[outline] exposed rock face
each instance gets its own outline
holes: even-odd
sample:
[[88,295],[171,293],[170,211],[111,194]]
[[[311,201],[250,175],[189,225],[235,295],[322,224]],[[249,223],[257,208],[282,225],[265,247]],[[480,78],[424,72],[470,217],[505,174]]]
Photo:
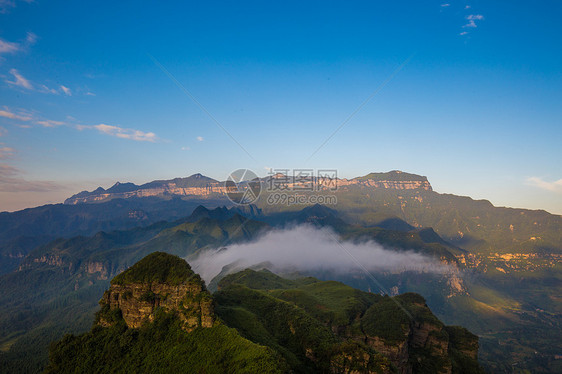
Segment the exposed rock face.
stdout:
[[[111,310],[120,309],[127,326],[133,328],[139,328],[145,320],[150,322],[154,320],[156,308],[161,308],[169,312],[177,312],[178,317],[185,323],[183,327],[187,332],[199,327],[212,327],[214,322],[213,309],[211,296],[205,289],[203,284],[199,282],[192,282],[175,286],[161,283],[141,284],[113,285],[104,294],[100,304],[109,306]],[[108,323],[101,320],[102,325]]]
[[[213,179],[199,174],[195,174],[186,178],[178,178],[171,180],[163,180],[153,181],[139,186],[132,183],[118,183],[106,190],[100,187],[91,192],[83,191],[66,200],[64,204],[92,203],[105,201],[116,198],[126,198],[171,195],[186,196],[191,195],[203,198],[213,194],[224,194],[226,191],[224,184]],[[134,217],[142,219],[142,213],[140,217],[136,217],[137,213]]]
[[[404,333],[391,339],[377,334],[375,329],[363,328],[364,336],[353,336],[357,340],[363,341],[377,351],[388,357],[401,374],[409,374],[417,372],[417,366],[424,367],[431,365],[433,372],[438,373],[449,374],[453,372],[453,364],[452,357],[456,354],[461,354],[477,362],[478,346],[478,338],[463,328],[446,326],[434,317],[421,297],[419,302],[415,302],[409,308],[413,315],[412,319],[406,323],[402,323]],[[375,324],[384,324],[385,320],[375,321]]]
[[[106,190],[100,187],[92,192],[83,191],[66,200],[64,204],[96,203],[118,198],[128,198],[172,195],[181,196],[191,196],[199,198],[207,198],[211,196],[224,195],[228,192],[225,183],[206,177],[200,174],[196,174],[189,177],[163,181],[153,181],[140,186],[130,183],[118,183]],[[351,179],[337,179],[337,188],[355,186],[367,188],[375,188],[403,190],[420,189],[432,191],[432,187],[426,177],[397,171],[392,171],[385,173],[372,173],[365,176]],[[269,178],[285,180],[284,185],[289,189],[297,188],[303,183],[297,181],[291,176],[279,174],[261,179],[263,184],[268,184]],[[317,179],[318,188],[326,181]],[[132,213],[134,218],[143,219],[136,216],[137,213]],[[335,183],[331,179],[330,183]]]
[[112,324],[111,312],[119,310],[124,321],[131,328],[138,328],[145,322],[153,322],[157,309],[176,314],[183,323],[182,328],[189,332],[199,327],[208,328],[213,326],[214,322],[213,304],[211,295],[206,289],[204,283],[198,275],[194,273],[186,262],[178,257],[160,252],[155,252],[147,256],[130,268],[113,279],[111,287],[104,294],[100,302],[102,308],[99,315],[98,323],[103,326]]
[[108,270],[104,263],[100,262],[99,262],[90,261],[85,264],[85,270],[87,274],[96,274],[98,279],[104,280],[108,279]]
[[363,180],[356,178],[350,180],[344,179],[338,180],[338,187],[354,186],[352,185],[358,186],[374,188],[394,189],[399,190],[421,189],[425,190],[432,191],[432,188],[428,180],[422,181],[404,181],[382,180],[379,181],[370,179]]
[[409,355],[407,338],[406,336],[404,341],[397,343],[388,344],[382,339],[376,336],[366,336],[366,344],[370,346],[378,352],[379,352],[389,359],[398,369],[400,373],[410,373],[409,368],[408,361]]
[[[444,332],[444,327],[424,322],[414,322],[409,328],[402,341],[390,343],[379,337],[375,336],[367,336],[366,343],[377,351],[388,357],[393,364],[397,367],[399,373],[404,374],[409,374],[413,372],[412,358],[415,358],[415,351],[420,349],[425,351],[433,360],[442,362],[439,373],[451,374],[452,367],[449,355],[449,340],[447,336]],[[477,350],[468,352],[470,356],[475,358],[477,354]]]
[[179,187],[174,183],[172,182],[153,188],[143,188],[139,187],[137,190],[116,193],[105,191],[97,193],[93,192],[87,195],[81,196],[76,195],[66,200],[65,204],[93,203],[105,201],[116,198],[123,198],[144,197],[170,195],[185,196],[191,196],[206,197],[212,194],[222,194],[226,193],[226,189],[219,182],[213,183],[203,187],[189,187],[185,188]]

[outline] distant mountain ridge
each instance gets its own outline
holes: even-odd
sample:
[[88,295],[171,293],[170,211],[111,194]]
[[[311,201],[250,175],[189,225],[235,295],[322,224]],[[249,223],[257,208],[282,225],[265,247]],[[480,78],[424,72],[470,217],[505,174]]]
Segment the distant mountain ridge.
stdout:
[[[203,198],[215,195],[224,195],[226,191],[225,183],[198,173],[185,178],[177,178],[169,180],[158,180],[139,185],[132,183],[123,183],[117,182],[107,190],[101,187],[91,192],[83,191],[65,200],[65,204],[93,203],[106,201],[117,198],[126,198],[170,195],[175,196],[193,196]],[[342,187],[356,185],[374,188],[395,189],[399,190],[420,189],[433,191],[427,177],[395,170],[387,172],[381,173],[370,173],[364,176],[351,179],[337,179],[337,185]],[[289,188],[299,183],[295,177],[291,175],[284,176],[278,174],[260,179],[265,186],[272,180],[283,178]],[[310,177],[317,181],[316,177]]]
[[107,189],[100,187],[91,192],[83,191],[65,200],[64,204],[71,204],[105,202],[112,199],[119,198],[147,197],[151,196],[172,195],[182,196],[191,195],[205,197],[214,193],[224,193],[225,191],[223,183],[198,173],[185,178],[177,178],[169,180],[157,180],[140,185],[140,186],[130,182],[124,183],[117,182],[111,187]]

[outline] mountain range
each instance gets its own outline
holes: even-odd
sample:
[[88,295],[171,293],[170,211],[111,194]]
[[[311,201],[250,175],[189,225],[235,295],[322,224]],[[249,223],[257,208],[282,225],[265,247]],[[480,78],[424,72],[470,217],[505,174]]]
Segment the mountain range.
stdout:
[[[313,276],[322,281],[336,280],[364,291],[397,295],[415,292],[421,295],[433,313],[445,324],[465,326],[480,338],[479,361],[485,369],[495,372],[554,372],[562,367],[560,336],[562,332],[562,300],[559,295],[562,287],[562,217],[543,211],[495,207],[487,201],[434,192],[426,177],[394,171],[386,173],[373,173],[349,180],[340,179],[336,190],[320,190],[312,193],[336,195],[338,204],[326,206],[268,204],[267,197],[274,192],[262,187],[262,195],[253,205],[235,206],[221,191],[223,184],[199,174],[167,181],[155,181],[139,186],[129,183],[119,183],[106,190],[100,189],[75,195],[62,204],[48,205],[0,215],[0,370],[14,372],[36,372],[46,365],[48,344],[68,332],[79,333],[89,329],[101,298],[113,278],[150,253],[167,252],[192,261],[202,254],[260,240],[266,233],[296,225],[310,225],[331,230],[343,243],[375,242],[396,253],[418,253],[447,266],[450,271],[438,273],[408,271],[372,272],[379,285],[361,271],[346,273],[313,270],[307,271],[286,269],[278,275],[291,278]],[[244,270],[226,266],[207,286],[215,293],[235,270]],[[261,263],[251,267],[260,274],[267,270],[276,271],[271,264]],[[239,333],[245,327],[232,325]],[[261,182],[265,188],[269,180],[265,177]],[[245,284],[251,289],[257,285]]]
[[153,252],[114,278],[102,298],[92,331],[79,336],[66,336],[52,347],[46,373],[82,372],[94,367],[101,372],[125,372],[133,367],[139,372],[249,372],[272,373],[296,372],[365,373],[482,373],[477,361],[478,338],[465,329],[457,326],[446,326],[433,315],[420,295],[408,293],[391,298],[357,290],[338,282],[321,281],[311,278],[284,279],[268,271],[247,270],[227,276],[220,281],[218,291],[211,295],[199,277],[183,259],[161,252]]

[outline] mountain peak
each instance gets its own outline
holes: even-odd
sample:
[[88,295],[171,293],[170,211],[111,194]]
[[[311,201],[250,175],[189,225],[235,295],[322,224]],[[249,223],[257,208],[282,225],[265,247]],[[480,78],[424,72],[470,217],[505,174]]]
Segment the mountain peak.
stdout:
[[145,257],[128,269],[115,277],[111,282],[113,284],[123,285],[133,283],[145,283],[149,284],[155,282],[177,285],[182,283],[192,278],[195,274],[187,262],[179,257],[162,252],[154,252]]
[[129,192],[139,187],[133,183],[128,182],[126,183],[116,182],[113,186],[106,190],[105,192],[112,193],[118,193]]
[[182,328],[188,332],[200,327],[212,327],[214,323],[214,315],[212,305],[212,298],[198,274],[194,273],[186,261],[177,256],[162,252],[155,252],[148,255],[112,280],[110,288],[105,292],[100,303],[102,307],[97,317],[98,324],[105,326],[110,326],[118,322],[113,312],[118,310],[128,327],[137,328],[147,321],[153,321],[158,310],[163,310],[176,314],[182,322]]
[[378,188],[401,189],[424,189],[432,192],[432,188],[426,176],[409,173],[398,170],[393,170],[388,172],[373,172],[363,176],[355,178],[351,182]]
[[427,177],[415,174],[405,172],[398,170],[394,170],[387,172],[373,172],[361,177],[355,179],[367,180],[368,179],[378,181],[384,181],[382,180],[391,181],[423,181],[427,182],[428,181]]

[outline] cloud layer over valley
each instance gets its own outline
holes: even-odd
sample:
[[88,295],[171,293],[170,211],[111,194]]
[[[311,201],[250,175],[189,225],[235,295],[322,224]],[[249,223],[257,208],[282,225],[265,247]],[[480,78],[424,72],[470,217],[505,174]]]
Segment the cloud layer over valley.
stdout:
[[194,270],[208,283],[228,265],[235,264],[231,270],[236,271],[268,262],[268,269],[281,271],[285,270],[294,271],[309,272],[328,271],[346,273],[368,270],[374,272],[391,272],[414,271],[437,273],[445,273],[451,271],[450,267],[434,259],[412,251],[396,251],[388,249],[373,241],[357,243],[337,241],[337,235],[327,228],[320,229],[307,225],[302,225],[280,230],[273,230],[266,233],[255,241],[247,243],[231,245],[219,250],[212,250],[201,253],[196,259],[187,259],[192,265]]

